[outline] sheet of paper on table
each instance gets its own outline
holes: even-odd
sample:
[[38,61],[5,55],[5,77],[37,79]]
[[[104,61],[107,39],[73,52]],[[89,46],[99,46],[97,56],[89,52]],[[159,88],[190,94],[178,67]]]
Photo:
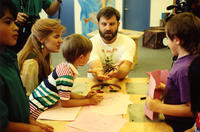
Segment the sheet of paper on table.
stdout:
[[130,100],[130,96],[128,94],[118,93],[110,93],[108,94],[104,94],[104,98],[102,102],[100,104],[96,105],[94,105],[83,107],[83,109],[87,109],[89,111],[95,112],[108,115],[113,115],[126,114],[127,110],[129,104],[133,104],[132,103]]
[[90,90],[88,87],[88,83],[86,82],[79,82],[75,81],[72,88],[72,92],[77,93],[75,94],[79,94],[85,96],[86,96]]
[[99,114],[97,113],[84,110],[82,111],[81,111],[78,117],[75,121],[68,124],[67,125],[67,130],[72,130],[72,132],[118,132],[121,128],[121,127],[128,121],[121,116],[123,115],[107,115]]
[[51,120],[58,120],[67,121],[71,121],[75,120],[79,112],[81,107],[75,107],[69,108],[65,108],[59,105],[55,105],[57,106],[53,106],[53,107],[48,109],[42,113],[40,115],[38,118],[38,119]]

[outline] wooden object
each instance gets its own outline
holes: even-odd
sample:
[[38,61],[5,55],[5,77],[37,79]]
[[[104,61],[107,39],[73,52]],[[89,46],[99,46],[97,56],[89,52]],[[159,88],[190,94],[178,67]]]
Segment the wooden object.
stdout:
[[163,44],[163,39],[165,36],[165,32],[164,27],[153,27],[149,29],[144,31],[143,44],[143,46],[148,48],[157,49],[164,48],[165,46]]

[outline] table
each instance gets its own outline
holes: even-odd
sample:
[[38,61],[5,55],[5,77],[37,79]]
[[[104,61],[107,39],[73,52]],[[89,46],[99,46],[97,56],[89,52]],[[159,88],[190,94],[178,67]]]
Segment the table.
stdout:
[[[126,93],[130,95],[130,99],[133,103],[134,108],[130,108],[127,110],[127,114],[124,115],[124,119],[125,118],[129,120],[121,129],[120,132],[134,132],[132,131],[139,132],[173,132],[172,128],[165,123],[166,122],[155,121],[151,121],[147,119],[144,115],[143,108],[140,106],[144,106],[145,100],[141,100],[140,98],[146,96],[146,91],[148,86],[147,82],[147,78],[127,78],[127,79],[120,81],[116,80],[112,80],[109,82],[107,83],[114,83],[122,87],[121,91],[122,93]],[[40,122],[53,126],[55,132],[67,132],[66,128],[66,124],[69,122],[63,121],[55,121],[41,120],[37,120]],[[81,82],[88,82],[88,88],[89,88],[98,82],[94,80],[87,78],[78,78],[74,81]],[[137,107],[139,106],[139,110]],[[130,118],[135,117],[132,119]],[[141,107],[142,109],[142,110],[140,109]],[[136,110],[137,112],[134,111]]]
[[[138,39],[142,37],[144,33],[144,32],[132,30],[125,29],[121,29],[120,28],[119,33],[127,35],[132,38],[135,42],[136,46],[136,50],[135,55],[133,61],[133,63],[131,69],[134,69],[135,64],[137,64],[138,58]],[[87,34],[88,37],[92,37],[96,35],[98,32],[98,30],[97,30],[95,31],[94,31],[90,33]]]

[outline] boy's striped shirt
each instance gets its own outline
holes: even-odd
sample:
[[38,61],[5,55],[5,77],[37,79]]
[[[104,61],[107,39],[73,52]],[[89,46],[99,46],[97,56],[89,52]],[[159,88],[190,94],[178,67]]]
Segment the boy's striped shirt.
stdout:
[[[35,110],[31,110],[31,114],[36,118],[37,118],[39,112],[37,111],[39,110],[43,111],[47,109],[51,106],[55,104],[59,99],[64,100],[69,100],[70,98],[71,90],[72,92],[73,81],[75,77],[78,72],[75,67],[71,64],[67,63],[62,63],[58,65],[48,77],[48,78],[41,82],[41,83],[33,92],[29,97],[31,108],[34,108],[34,109]],[[37,108],[38,110],[36,110],[35,108]]]

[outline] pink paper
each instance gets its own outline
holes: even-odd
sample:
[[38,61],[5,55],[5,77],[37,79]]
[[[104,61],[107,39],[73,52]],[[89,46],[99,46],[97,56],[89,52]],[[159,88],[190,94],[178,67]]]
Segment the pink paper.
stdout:
[[153,100],[154,96],[154,92],[156,87],[156,81],[152,75],[150,75],[149,85],[147,93],[147,96],[150,96]]
[[67,123],[67,128],[70,127],[74,128],[79,129],[86,132],[118,132],[121,128],[127,121],[127,120],[122,118],[122,115],[114,115],[116,116],[110,115],[104,115],[92,112],[86,111],[81,111],[77,119],[74,121],[68,124]]
[[[168,70],[158,70],[151,72],[147,72],[147,76],[148,75],[150,79],[149,80],[149,85],[147,93],[147,96],[149,96],[153,99],[160,99],[161,93],[162,95],[161,91],[157,90],[156,91],[156,87],[160,86],[160,83],[162,83],[166,84],[168,75]],[[145,103],[144,112],[147,117],[152,120],[153,120],[158,117],[158,113],[152,112],[147,106],[145,101]]]
[[160,78],[160,82],[162,82],[162,83],[166,84],[167,80],[167,78],[169,74],[168,70],[162,70],[161,73]]

